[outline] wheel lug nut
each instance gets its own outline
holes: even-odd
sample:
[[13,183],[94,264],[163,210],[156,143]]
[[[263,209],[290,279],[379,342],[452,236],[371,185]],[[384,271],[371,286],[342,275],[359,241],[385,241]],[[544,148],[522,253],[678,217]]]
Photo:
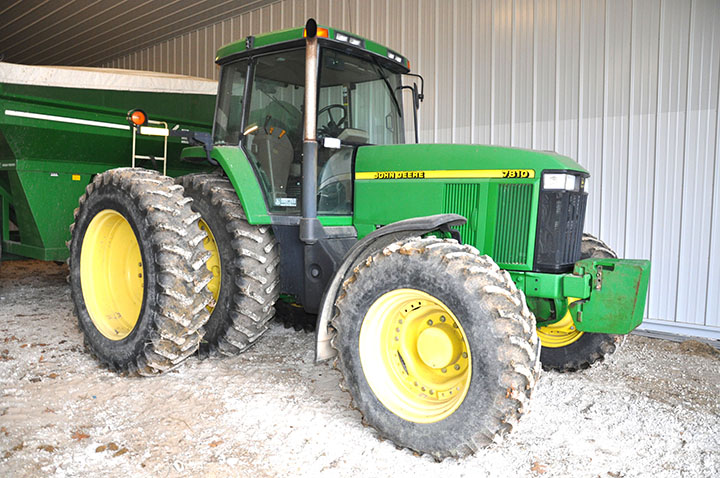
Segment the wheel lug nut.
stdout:
[[429,392],[430,395],[433,395],[434,394],[434,390],[431,389]]
[[457,364],[454,366],[455,370],[460,370],[460,366],[461,365]]
[[446,373],[447,372],[447,368],[443,368],[441,369],[442,373]]
[[399,337],[395,336],[394,339],[395,341],[399,341]]
[[432,320],[428,320],[427,324],[430,326],[434,325],[433,324],[433,321]]
[[468,356],[469,355],[465,352],[463,352],[462,355],[463,358],[467,358]]
[[447,319],[443,316],[441,316],[440,319],[441,322],[445,322],[446,320]]

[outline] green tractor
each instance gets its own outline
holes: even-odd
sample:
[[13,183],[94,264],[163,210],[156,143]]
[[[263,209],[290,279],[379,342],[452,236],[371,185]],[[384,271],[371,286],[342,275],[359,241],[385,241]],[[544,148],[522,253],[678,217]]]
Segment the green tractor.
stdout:
[[[405,144],[403,93],[408,88],[415,114],[423,93],[402,83],[410,64],[404,56],[365,38],[331,28],[318,27],[312,19],[304,27],[255,36],[219,49],[216,61],[222,68],[212,137],[154,128],[153,134],[186,135],[195,145],[184,149],[181,157],[204,171],[173,179],[141,168],[114,169],[94,177],[76,210],[70,249],[72,295],[87,342],[98,359],[115,370],[152,375],[173,368],[194,351],[232,355],[249,348],[267,329],[280,296],[316,316],[316,357],[319,362],[334,358],[355,406],[378,434],[399,446],[441,458],[468,455],[510,429],[526,409],[542,364],[547,370],[570,371],[586,368],[614,351],[623,336],[642,323],[650,262],[619,259],[601,240],[583,234],[588,172],[574,161],[554,153],[475,145]],[[143,114],[132,115],[139,133],[147,126]]]

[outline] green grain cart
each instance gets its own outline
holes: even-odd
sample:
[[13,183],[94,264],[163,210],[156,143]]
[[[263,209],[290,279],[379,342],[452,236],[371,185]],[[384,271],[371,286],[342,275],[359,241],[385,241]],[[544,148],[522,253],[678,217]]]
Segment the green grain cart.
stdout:
[[[143,112],[131,116],[135,133],[190,137],[197,145],[182,149],[182,164],[203,170],[173,178],[145,168],[119,168],[95,175],[87,186],[75,214],[70,245],[71,288],[80,324],[93,353],[113,370],[155,374],[174,367],[195,350],[232,355],[249,347],[266,329],[280,295],[316,315],[317,361],[334,358],[355,406],[383,438],[437,458],[468,455],[510,429],[525,410],[542,363],[545,368],[566,371],[585,368],[614,351],[622,338],[642,322],[649,274],[648,261],[621,260],[600,240],[583,234],[588,172],[572,160],[553,153],[477,145],[405,144],[403,93],[407,89],[416,111],[423,94],[415,87],[402,84],[410,65],[403,55],[354,34],[317,26],[311,19],[305,27],[250,37],[219,49],[217,62],[222,68],[211,138],[149,125]],[[139,97],[137,105],[155,118],[153,108]],[[66,168],[76,161],[68,155]]]

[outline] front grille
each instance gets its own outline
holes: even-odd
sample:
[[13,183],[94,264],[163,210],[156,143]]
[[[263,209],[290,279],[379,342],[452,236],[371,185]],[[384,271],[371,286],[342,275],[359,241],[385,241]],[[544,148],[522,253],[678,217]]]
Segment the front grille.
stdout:
[[495,233],[493,260],[501,264],[527,264],[528,242],[530,228],[533,184],[500,184],[498,191],[498,204]]
[[568,272],[572,270],[574,263],[580,259],[580,251],[587,198],[587,194],[583,192],[563,191],[540,191],[535,252],[534,270],[541,272]]
[[463,244],[477,245],[477,238],[476,219],[478,200],[478,184],[446,184],[445,189],[443,208],[443,213],[452,213],[459,214],[466,218],[467,222],[463,225],[455,228],[460,232]]

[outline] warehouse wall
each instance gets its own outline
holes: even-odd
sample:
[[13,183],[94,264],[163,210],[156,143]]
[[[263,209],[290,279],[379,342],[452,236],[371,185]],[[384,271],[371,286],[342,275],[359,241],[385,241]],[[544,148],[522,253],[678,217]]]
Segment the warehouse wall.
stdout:
[[651,290],[647,314],[651,328],[720,338],[720,181],[720,121],[718,117],[720,64],[720,3],[716,0],[477,0],[284,0],[118,59],[106,66],[155,70],[217,78],[218,71],[212,62],[218,46],[249,35],[303,24],[308,17],[376,40],[409,56],[413,70],[426,78],[426,99],[420,111],[421,142],[482,143],[554,150],[573,157],[592,172],[587,229],[607,241],[621,256],[652,259]]

